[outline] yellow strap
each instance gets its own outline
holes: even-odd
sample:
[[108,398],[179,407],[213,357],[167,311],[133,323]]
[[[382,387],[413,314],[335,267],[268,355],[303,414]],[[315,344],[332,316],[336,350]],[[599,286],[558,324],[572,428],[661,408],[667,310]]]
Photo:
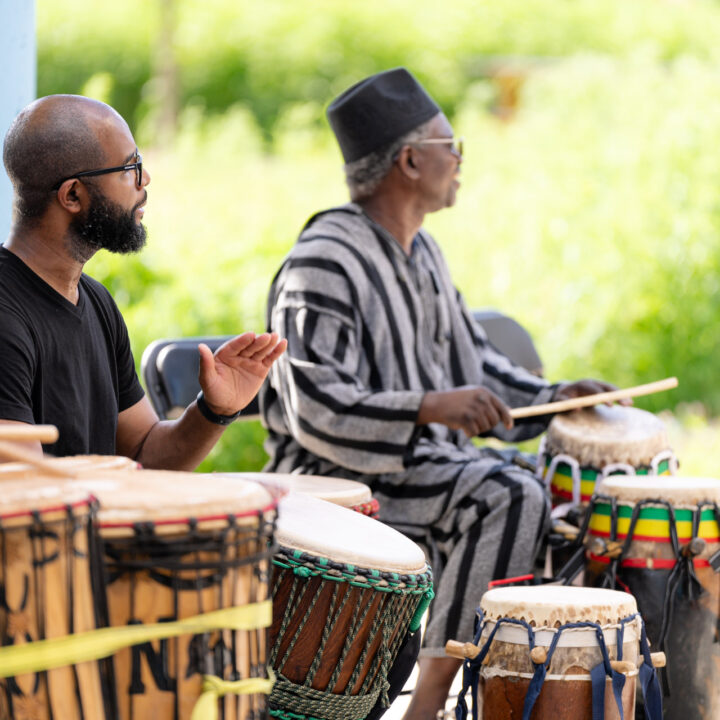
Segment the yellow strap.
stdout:
[[57,638],[0,648],[0,678],[38,672],[63,666],[95,660],[111,655],[121,649],[142,643],[189,634],[198,634],[222,629],[237,630],[248,630],[269,627],[272,621],[272,600],[214,611],[174,622],[104,628]]
[[270,694],[274,681],[274,675],[269,668],[270,679],[256,678],[234,681],[226,681],[214,676],[204,676],[203,687],[203,692],[194,707],[190,720],[218,720],[218,699],[229,693],[240,695],[257,693]]

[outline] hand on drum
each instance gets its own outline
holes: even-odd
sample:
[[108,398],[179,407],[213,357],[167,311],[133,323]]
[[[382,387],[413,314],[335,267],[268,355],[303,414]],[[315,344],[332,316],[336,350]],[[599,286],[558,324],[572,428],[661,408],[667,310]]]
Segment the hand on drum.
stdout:
[[247,406],[259,390],[273,363],[286,350],[287,342],[275,333],[264,333],[260,335],[251,332],[247,332],[233,338],[225,343],[213,354],[206,344],[199,344],[200,360],[199,380],[207,404],[215,413],[223,415],[230,415]]
[[[604,392],[610,392],[619,389],[615,386],[606,382],[590,379],[585,379],[569,383],[561,383],[558,388],[553,399],[555,401],[565,400]],[[629,406],[634,403],[631,398],[625,398],[618,401],[618,405]],[[613,403],[605,403],[610,406]]]
[[514,426],[507,406],[492,391],[480,386],[468,386],[446,391],[430,391],[425,394],[418,415],[417,424],[421,425],[433,422],[441,423],[452,429],[461,429],[470,437],[490,431],[500,421],[508,430]]

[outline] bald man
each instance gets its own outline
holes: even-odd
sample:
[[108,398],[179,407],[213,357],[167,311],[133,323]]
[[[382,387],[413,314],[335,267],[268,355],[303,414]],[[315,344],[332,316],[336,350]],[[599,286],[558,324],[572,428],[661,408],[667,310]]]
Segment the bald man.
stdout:
[[[227,426],[256,394],[273,362],[283,353],[286,343],[275,334],[243,333],[212,353],[206,345],[199,345],[201,393],[178,420],[160,422],[137,379],[126,326],[110,294],[102,285],[83,273],[84,264],[101,248],[118,254],[139,251],[147,237],[142,221],[150,179],[128,125],[118,113],[106,104],[78,96],[58,95],[42,98],[27,106],[13,122],[4,141],[3,160],[14,189],[13,219],[8,239],[0,250],[0,423],[53,424],[59,428],[59,442],[43,449],[55,455],[92,454],[121,454],[136,459],[148,468],[192,470],[201,462]],[[40,443],[33,444],[33,453],[42,454]]]

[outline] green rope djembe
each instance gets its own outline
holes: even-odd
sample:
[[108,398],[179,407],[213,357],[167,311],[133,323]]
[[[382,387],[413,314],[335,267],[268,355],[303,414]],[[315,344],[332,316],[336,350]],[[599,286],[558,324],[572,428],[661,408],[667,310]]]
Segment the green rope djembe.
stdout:
[[397,573],[368,569],[281,547],[274,557],[273,599],[274,611],[269,658],[277,679],[269,699],[269,716],[289,720],[363,720],[380,698],[384,706],[388,705],[388,673],[407,634],[418,630],[422,616],[433,597],[431,570],[426,567],[416,574]]

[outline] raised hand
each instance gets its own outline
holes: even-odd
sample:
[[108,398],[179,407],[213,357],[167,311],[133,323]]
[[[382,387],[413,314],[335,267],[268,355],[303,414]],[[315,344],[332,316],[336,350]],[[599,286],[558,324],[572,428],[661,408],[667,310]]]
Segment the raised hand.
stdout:
[[480,386],[469,386],[447,391],[430,391],[425,394],[418,415],[417,424],[427,424],[433,422],[441,423],[452,429],[462,429],[470,437],[490,431],[500,421],[508,430],[514,425],[509,413],[509,409],[492,391]]
[[260,335],[251,332],[247,332],[233,338],[225,343],[213,354],[207,345],[201,343],[198,347],[200,358],[199,380],[206,402],[212,411],[221,415],[232,415],[250,403],[259,390],[275,360],[285,351],[288,342],[284,339],[280,340],[277,333],[264,333]]

